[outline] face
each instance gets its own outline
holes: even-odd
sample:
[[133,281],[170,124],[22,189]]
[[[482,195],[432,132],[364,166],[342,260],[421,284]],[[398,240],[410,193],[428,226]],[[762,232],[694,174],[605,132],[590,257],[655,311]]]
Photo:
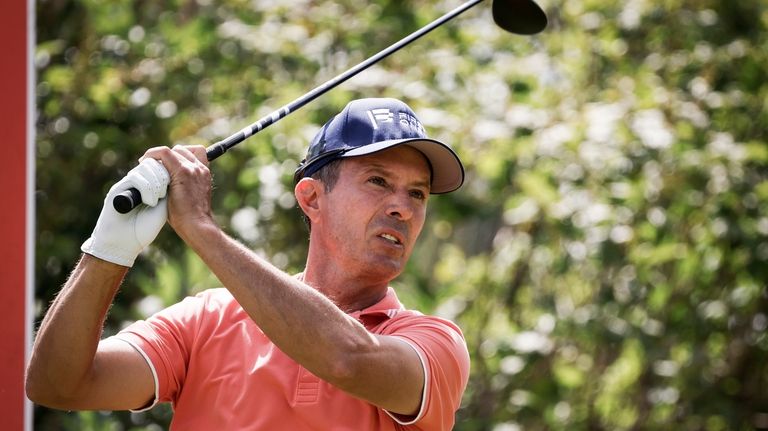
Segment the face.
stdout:
[[318,240],[329,258],[333,259],[344,270],[352,275],[389,281],[401,273],[411,253],[424,223],[430,188],[430,169],[425,157],[418,151],[409,147],[401,146],[371,155],[345,159],[341,164],[338,182],[332,189],[321,197],[318,219],[312,221],[312,242]]

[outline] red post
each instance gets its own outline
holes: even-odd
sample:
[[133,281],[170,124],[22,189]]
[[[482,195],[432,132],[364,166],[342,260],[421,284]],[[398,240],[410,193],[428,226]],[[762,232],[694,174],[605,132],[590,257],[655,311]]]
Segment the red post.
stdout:
[[33,294],[32,271],[32,231],[34,227],[31,192],[33,165],[33,135],[30,119],[31,114],[33,73],[31,66],[31,51],[34,5],[33,0],[10,0],[0,2],[0,40],[3,54],[0,58],[0,94],[2,98],[0,105],[0,117],[3,123],[2,148],[3,161],[0,170],[0,184],[3,190],[0,211],[0,407],[1,427],[6,430],[18,430],[31,429],[31,406],[24,393],[24,371],[31,338],[31,299]]

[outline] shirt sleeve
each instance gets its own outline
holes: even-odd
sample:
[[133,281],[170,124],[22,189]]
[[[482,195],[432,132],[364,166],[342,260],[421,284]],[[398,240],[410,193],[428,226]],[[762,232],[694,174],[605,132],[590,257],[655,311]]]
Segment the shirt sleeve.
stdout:
[[205,307],[205,300],[203,294],[193,297],[189,297],[159,312],[145,320],[136,321],[118,333],[114,337],[130,344],[143,356],[148,363],[154,375],[155,387],[155,399],[138,411],[149,409],[159,402],[175,402],[184,383],[186,377],[187,367],[195,337],[201,321],[201,314]]
[[388,412],[399,424],[415,430],[451,430],[455,421],[455,414],[460,405],[462,396],[468,382],[470,361],[468,350],[463,335],[458,327],[449,321],[435,317],[422,315],[407,318],[397,324],[397,328],[389,334],[405,341],[415,349],[421,359],[425,374],[425,383],[421,407],[416,417],[406,417]]

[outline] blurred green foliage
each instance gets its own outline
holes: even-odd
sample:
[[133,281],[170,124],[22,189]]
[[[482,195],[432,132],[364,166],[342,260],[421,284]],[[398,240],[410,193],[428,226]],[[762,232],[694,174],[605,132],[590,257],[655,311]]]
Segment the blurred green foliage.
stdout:
[[[433,136],[451,143],[466,163],[468,181],[458,193],[432,198],[428,224],[407,271],[395,284],[406,305],[456,320],[463,327],[472,357],[471,377],[455,430],[727,430],[768,429],[768,70],[768,3],[715,0],[542,1],[551,19],[547,31],[534,37],[512,36],[493,26],[488,5],[470,11],[247,141],[214,163],[216,215],[229,232],[288,272],[302,269],[307,236],[292,197],[291,174],[317,127],[354,97],[400,97],[415,109]],[[97,218],[104,194],[151,145],[212,144],[386,47],[454,7],[459,2],[226,0],[112,0],[40,0],[37,4],[37,175],[36,295],[39,318],[65,280]],[[218,282],[167,228],[132,269],[109,316],[105,333]],[[37,430],[152,430],[166,428],[171,414],[167,405],[142,414],[34,410]]]

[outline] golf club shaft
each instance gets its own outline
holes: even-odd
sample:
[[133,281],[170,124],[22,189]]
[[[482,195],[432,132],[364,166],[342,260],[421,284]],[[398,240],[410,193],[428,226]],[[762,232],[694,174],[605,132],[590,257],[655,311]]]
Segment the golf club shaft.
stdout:
[[[474,6],[484,0],[470,0],[463,4],[364,61],[342,73],[330,80],[255,122],[228,137],[209,146],[206,151],[208,160],[212,161],[222,155],[229,149],[304,106],[313,100],[407,45]],[[113,201],[114,208],[119,212],[124,214],[130,211],[141,203],[141,196],[137,189],[131,188],[116,196]]]
[[470,0],[427,25],[371,57],[298,98],[225,139],[214,144],[207,149],[208,161],[213,160],[223,154],[230,148],[246,139],[304,106],[318,97],[390,55],[477,4],[484,0]]

